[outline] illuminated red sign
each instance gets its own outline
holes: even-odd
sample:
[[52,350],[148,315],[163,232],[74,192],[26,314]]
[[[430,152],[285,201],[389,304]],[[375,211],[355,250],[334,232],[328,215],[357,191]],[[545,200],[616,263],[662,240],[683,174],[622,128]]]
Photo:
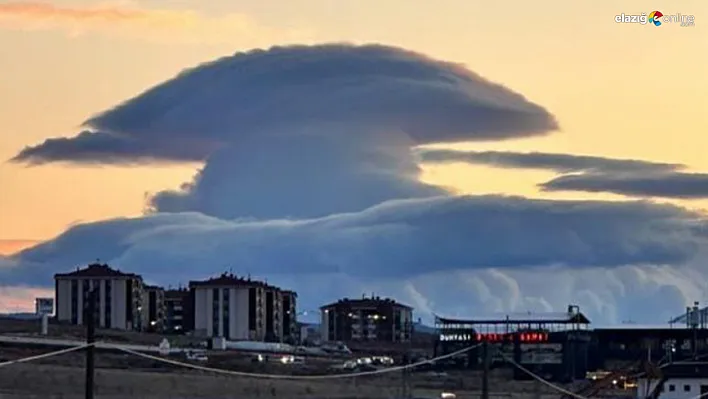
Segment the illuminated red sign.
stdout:
[[540,332],[527,332],[523,333],[518,333],[520,342],[547,342],[549,339],[548,333]]
[[538,342],[548,342],[549,338],[549,334],[544,332],[523,332],[519,333],[512,333],[508,334],[498,333],[480,333],[476,334],[476,340],[479,342],[483,341],[492,342],[513,342],[517,336],[520,342],[529,342],[533,343]]

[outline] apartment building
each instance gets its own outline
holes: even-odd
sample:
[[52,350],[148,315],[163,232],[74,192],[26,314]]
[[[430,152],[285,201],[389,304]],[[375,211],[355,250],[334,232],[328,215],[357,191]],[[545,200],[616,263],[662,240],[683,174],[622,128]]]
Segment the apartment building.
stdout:
[[[199,335],[213,337],[222,337],[233,340],[248,340],[278,342],[282,342],[285,336],[283,328],[283,321],[284,311],[283,307],[284,297],[283,290],[265,283],[224,273],[219,277],[201,281],[190,281],[189,286],[194,303],[194,332]],[[286,295],[292,301],[294,295]]]
[[373,297],[357,299],[351,299],[345,298],[338,301],[321,307],[321,337],[323,341],[339,341],[346,342],[357,341],[406,342],[410,341],[412,333],[412,308],[397,302],[392,299]]
[[159,332],[164,330],[165,324],[165,291],[162,287],[150,285],[144,285],[142,303],[143,303],[142,322],[143,330],[151,332]]
[[192,307],[193,298],[189,289],[182,288],[176,289],[169,289],[165,291],[164,299],[165,309],[165,321],[164,330],[166,333],[177,334],[189,331],[193,328],[193,318]]
[[300,341],[300,332],[299,325],[297,321],[297,292],[286,290],[282,292],[283,316],[283,341],[289,343],[294,344]]
[[57,320],[77,325],[83,325],[85,321],[85,312],[88,306],[89,294],[90,290],[96,290],[97,297],[96,310],[96,325],[101,328],[109,328],[125,330],[142,330],[143,312],[143,282],[141,277],[135,274],[122,272],[105,264],[93,263],[82,269],[77,268],[74,272],[55,274],[55,292],[56,314]]

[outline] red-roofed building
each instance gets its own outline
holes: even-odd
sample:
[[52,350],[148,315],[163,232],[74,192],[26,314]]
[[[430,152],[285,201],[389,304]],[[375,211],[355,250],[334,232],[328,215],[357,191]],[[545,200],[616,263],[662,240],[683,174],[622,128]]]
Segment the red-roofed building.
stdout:
[[105,264],[93,263],[82,269],[78,268],[72,272],[55,274],[55,287],[56,316],[59,321],[67,322],[77,325],[83,325],[90,291],[96,290],[98,303],[96,307],[97,311],[96,318],[97,326],[101,328],[109,328],[127,330],[138,330],[142,328],[142,320],[143,282],[141,276],[131,273],[124,273]]

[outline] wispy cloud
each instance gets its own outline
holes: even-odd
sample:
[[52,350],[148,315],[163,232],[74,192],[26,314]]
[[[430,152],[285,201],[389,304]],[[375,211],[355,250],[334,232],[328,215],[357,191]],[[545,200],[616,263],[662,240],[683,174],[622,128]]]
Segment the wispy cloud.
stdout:
[[288,40],[304,40],[311,35],[310,29],[276,29],[262,25],[248,15],[237,13],[230,13],[214,16],[187,9],[150,9],[133,6],[108,5],[89,7],[64,7],[41,2],[10,2],[0,4],[0,28],[21,29],[64,29],[72,35],[79,35],[87,31],[102,31],[121,35],[162,40],[202,43],[207,42],[220,42],[225,43],[240,40],[271,41],[275,39]]

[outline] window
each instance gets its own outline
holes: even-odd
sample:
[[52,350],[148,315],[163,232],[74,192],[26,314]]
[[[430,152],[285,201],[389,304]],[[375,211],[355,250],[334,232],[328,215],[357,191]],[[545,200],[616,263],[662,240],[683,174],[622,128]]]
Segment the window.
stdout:
[[676,387],[675,386],[674,384],[670,384],[669,387],[669,392],[674,392]]
[[683,386],[684,392],[690,392],[691,390],[691,389],[690,385],[686,384]]
[[219,326],[220,316],[219,298],[220,291],[217,287],[212,290],[212,336],[216,337],[220,336],[219,331],[220,330]]
[[71,305],[72,309],[71,314],[71,324],[78,324],[78,314],[79,310],[78,305],[78,284],[77,280],[71,280]]
[[229,305],[229,288],[224,288],[222,293],[223,309],[223,335],[226,339],[230,338],[230,329],[229,310],[230,312]]

